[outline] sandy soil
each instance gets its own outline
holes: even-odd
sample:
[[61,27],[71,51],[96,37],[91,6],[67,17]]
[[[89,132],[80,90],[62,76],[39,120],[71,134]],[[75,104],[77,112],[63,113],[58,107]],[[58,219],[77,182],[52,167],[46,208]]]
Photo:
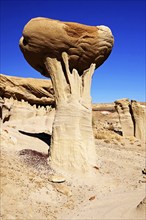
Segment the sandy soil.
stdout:
[[146,216],[144,204],[137,206],[146,196],[145,188],[146,175],[142,174],[142,170],[145,166],[145,147],[136,139],[130,139],[115,141],[110,140],[106,141],[101,139],[96,141],[97,157],[97,167],[95,168],[95,175],[87,177],[75,174],[65,176],[66,181],[61,183],[54,183],[49,180],[51,176],[56,174],[59,179],[58,172],[57,174],[50,168],[47,160],[48,146],[48,134],[40,132],[34,133],[34,127],[32,132],[31,126],[27,131],[19,128],[9,123],[2,124],[1,141],[1,220],[22,219],[52,220],[55,219],[61,220],[68,219],[80,219],[87,220],[93,219],[120,220],[124,219],[131,220],[144,220]]

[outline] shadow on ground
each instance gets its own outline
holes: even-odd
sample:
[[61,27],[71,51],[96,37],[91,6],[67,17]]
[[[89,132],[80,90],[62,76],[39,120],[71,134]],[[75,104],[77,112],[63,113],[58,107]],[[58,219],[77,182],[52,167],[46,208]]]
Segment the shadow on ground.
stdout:
[[[48,162],[47,162],[49,151],[49,149],[47,154],[30,149],[24,149],[19,152],[19,154],[20,158],[29,166],[33,167],[38,170],[43,171],[41,170],[47,171],[49,168]],[[19,130],[19,131],[21,134],[36,138],[37,138],[44,142],[49,146],[47,147],[50,148],[51,139],[51,135],[48,134],[43,132],[41,133],[32,133]]]
[[19,155],[22,161],[27,165],[34,168],[39,171],[47,171],[49,170],[49,166],[47,161],[48,157],[48,154],[42,153],[34,150],[28,149],[24,149],[19,152]]

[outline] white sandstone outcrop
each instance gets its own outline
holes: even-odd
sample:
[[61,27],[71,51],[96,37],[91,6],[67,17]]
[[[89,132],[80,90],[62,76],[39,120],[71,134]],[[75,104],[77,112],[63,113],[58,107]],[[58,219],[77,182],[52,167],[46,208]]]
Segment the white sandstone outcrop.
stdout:
[[[50,96],[52,100],[50,104],[46,105],[42,99],[37,99],[37,104],[33,104],[30,98],[34,92],[30,90],[28,91],[24,90],[30,82],[30,80],[18,77],[12,77],[4,75],[1,75],[0,88],[1,93],[0,106],[0,118],[3,123],[7,123],[11,122],[15,126],[22,128],[24,128],[29,131],[31,126],[31,130],[38,131],[46,131],[52,134],[52,127],[55,115],[54,101],[54,97]],[[94,134],[95,135],[102,130],[112,130],[119,134],[125,134],[125,137],[129,136],[134,136],[140,140],[145,142],[146,134],[146,109],[145,104],[134,100],[123,99],[114,102],[116,103],[104,103],[92,104],[92,123]],[[39,89],[43,80],[38,79],[33,79],[33,84],[35,85],[35,96],[38,97],[40,93]],[[16,84],[18,93],[15,96],[15,86],[11,87],[11,93],[8,89],[11,84]],[[48,88],[48,98],[52,91],[52,87],[50,83],[50,92]],[[49,80],[44,80],[42,85],[47,84]],[[129,120],[132,125],[130,129],[129,123],[123,120]],[[20,99],[19,95],[20,91],[24,99]],[[126,117],[128,113],[128,118]]]
[[132,112],[134,120],[135,127],[134,132],[134,136],[139,139],[143,141],[144,142],[146,142],[146,106],[142,105],[136,101],[133,101],[132,99],[131,104]]
[[131,101],[128,99],[123,99],[115,101],[115,107],[119,115],[119,117],[122,129],[123,135],[126,137],[134,136],[135,137],[143,142],[145,142],[146,140],[146,106],[141,104],[139,102],[132,100]]
[[21,101],[23,100],[27,102],[32,105],[38,105],[42,106],[43,105],[45,106],[54,104],[54,92],[53,90],[51,81],[46,79],[46,80],[41,79],[25,78],[19,77],[9,76],[2,74],[0,74],[0,96],[2,99],[7,98],[9,99],[12,98],[15,100]]
[[134,136],[134,126],[133,121],[131,115],[131,108],[129,99],[125,98],[124,99],[116,100],[115,103],[115,107],[119,115],[119,119],[121,124],[123,136],[127,137]]

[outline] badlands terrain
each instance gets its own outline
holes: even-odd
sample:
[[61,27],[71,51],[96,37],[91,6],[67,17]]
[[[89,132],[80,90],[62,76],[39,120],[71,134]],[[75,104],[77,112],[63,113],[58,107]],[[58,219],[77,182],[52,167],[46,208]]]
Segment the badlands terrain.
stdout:
[[[55,219],[62,220],[80,219],[85,220],[95,219],[104,220],[120,220],[124,219],[131,220],[142,220],[146,219],[146,190],[145,186],[146,180],[145,157],[146,156],[144,135],[139,136],[135,135],[127,136],[122,134],[127,131],[122,125],[119,119],[119,115],[115,108],[115,103],[99,104],[93,104],[92,109],[93,117],[92,121],[96,147],[96,156],[97,160],[93,175],[85,175],[77,173],[72,174],[58,173],[49,166],[48,153],[55,111],[54,94],[50,80],[24,79],[2,75],[1,76],[0,92],[1,130],[1,209],[1,220],[23,219],[44,220],[51,220]],[[129,114],[124,112],[123,114],[128,114],[124,120],[129,119]],[[145,103],[138,103],[144,109]]]

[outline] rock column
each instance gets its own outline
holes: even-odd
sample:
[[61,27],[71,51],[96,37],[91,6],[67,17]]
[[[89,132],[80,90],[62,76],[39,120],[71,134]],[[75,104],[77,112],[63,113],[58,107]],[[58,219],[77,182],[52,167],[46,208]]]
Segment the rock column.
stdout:
[[127,98],[115,101],[115,107],[118,113],[120,122],[121,124],[123,136],[127,137],[134,136],[134,123],[131,116],[131,107],[129,99],[125,99]]
[[84,172],[89,172],[89,170],[92,170],[96,163],[96,156],[92,126],[92,112],[90,92],[91,81],[93,73],[94,73],[95,65],[91,64],[90,68],[84,71],[83,75],[79,75],[76,69],[70,72],[69,67],[68,56],[66,53],[62,53],[62,56],[65,67],[63,70],[62,63],[55,58],[46,58],[45,64],[47,69],[50,73],[51,78],[55,94],[56,106],[56,110],[55,119],[53,125],[53,130],[51,143],[50,156],[50,161],[53,166],[63,168],[70,171],[78,170]]
[[135,123],[135,127],[134,136],[139,139],[143,141],[144,143],[146,140],[146,110],[145,106],[144,106],[133,100],[131,102],[132,112],[134,119]]

